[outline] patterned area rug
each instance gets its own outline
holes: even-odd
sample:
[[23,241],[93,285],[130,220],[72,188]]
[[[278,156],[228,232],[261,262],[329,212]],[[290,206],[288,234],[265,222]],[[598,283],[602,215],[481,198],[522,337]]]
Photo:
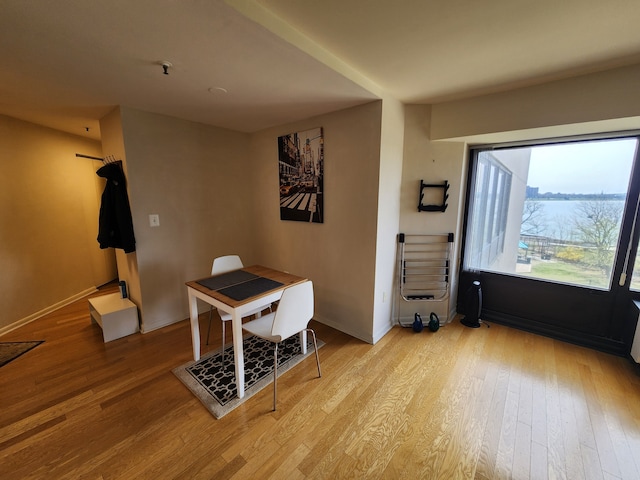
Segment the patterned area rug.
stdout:
[[31,341],[29,342],[0,342],[0,367],[5,365],[32,349],[44,342],[42,341]]
[[[273,379],[273,344],[256,336],[246,336],[244,340],[245,380],[245,398],[239,399],[236,394],[235,371],[233,348],[231,344],[226,346],[223,361],[221,348],[203,355],[197,362],[190,362],[171,370],[194,394],[216,418],[220,418],[226,414],[270,384]],[[302,356],[298,334],[280,343],[278,353],[278,377],[310,355],[315,355],[311,335],[307,337],[308,344],[307,353]],[[325,344],[318,340],[318,349]]]

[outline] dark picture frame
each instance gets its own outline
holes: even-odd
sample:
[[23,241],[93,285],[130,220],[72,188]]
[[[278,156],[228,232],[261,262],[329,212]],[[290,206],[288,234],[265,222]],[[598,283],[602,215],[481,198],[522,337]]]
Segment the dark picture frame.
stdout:
[[323,196],[324,146],[323,127],[318,127],[307,130],[292,133],[278,137],[279,186],[280,214],[281,220],[300,221],[312,223],[323,223],[324,218],[323,205]]

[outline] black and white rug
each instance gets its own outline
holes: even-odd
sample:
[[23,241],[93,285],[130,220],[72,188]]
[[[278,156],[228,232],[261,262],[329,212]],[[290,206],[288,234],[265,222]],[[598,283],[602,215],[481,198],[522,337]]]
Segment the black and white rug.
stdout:
[[[258,337],[252,336],[246,336],[243,341],[245,368],[245,395],[243,399],[238,399],[236,391],[234,355],[232,344],[226,345],[223,363],[222,349],[209,352],[204,355],[197,362],[193,361],[171,370],[194,394],[216,418],[220,418],[226,414],[270,384],[273,379],[273,344]],[[312,341],[309,334],[307,353],[303,355],[300,348],[299,335],[294,336],[280,343],[278,351],[278,377],[310,355],[315,355]],[[318,348],[325,344],[318,340]]]

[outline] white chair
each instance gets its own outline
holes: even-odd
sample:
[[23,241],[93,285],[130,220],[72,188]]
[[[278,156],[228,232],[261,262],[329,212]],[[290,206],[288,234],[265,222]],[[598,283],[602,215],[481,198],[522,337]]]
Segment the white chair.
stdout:
[[[228,255],[215,258],[212,265],[211,275],[216,275],[243,268],[243,263],[238,255]],[[225,326],[226,322],[232,320],[232,316],[227,312],[217,309],[222,322],[222,359],[224,362],[224,350],[226,338],[226,330]],[[214,307],[210,305],[209,316],[209,323],[207,333],[207,339],[206,344],[209,345],[209,338],[212,320],[212,314]],[[250,312],[246,316],[255,315],[261,313],[264,308],[260,308]]]
[[283,292],[277,310],[264,316],[243,324],[243,329],[252,334],[274,343],[274,385],[273,410],[276,411],[277,389],[277,377],[278,343],[298,333],[305,331],[311,332],[313,340],[319,377],[321,377],[321,371],[315,332],[307,326],[312,317],[314,312],[314,304],[313,285],[310,280],[287,288]]

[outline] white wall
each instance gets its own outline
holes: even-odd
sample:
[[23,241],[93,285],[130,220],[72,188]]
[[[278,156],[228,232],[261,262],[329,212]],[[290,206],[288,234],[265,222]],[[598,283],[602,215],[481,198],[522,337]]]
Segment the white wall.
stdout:
[[432,112],[431,137],[435,139],[457,139],[475,143],[502,142],[631,129],[640,128],[640,64],[511,91],[433,105]]
[[382,118],[377,216],[377,232],[375,266],[375,282],[374,295],[372,299],[374,305],[373,330],[373,343],[375,343],[387,333],[395,324],[393,316],[393,301],[396,258],[396,241],[400,220],[400,204],[402,181],[403,148],[405,125],[405,106],[396,100],[389,98],[385,98],[382,103]]
[[[452,318],[455,312],[457,281],[457,266],[459,258],[461,223],[466,176],[466,144],[462,142],[440,142],[430,140],[431,120],[431,107],[427,105],[410,105],[405,108],[404,160],[403,165],[400,210],[400,232],[417,235],[436,235],[454,233],[454,253],[451,272],[451,301],[448,307],[446,303],[428,302],[406,302],[398,298],[399,285],[395,285],[395,307],[394,316],[401,316],[404,322],[413,318],[415,312],[419,312],[424,319],[428,319],[430,312],[435,312],[442,322]],[[419,212],[418,208],[421,180],[429,184],[441,184],[446,180],[450,185],[448,192],[447,208],[445,212]],[[440,203],[443,194],[437,191],[438,198],[424,203]]]
[[530,148],[504,151],[497,150],[493,152],[493,156],[501,162],[512,174],[510,195],[506,223],[507,228],[505,232],[503,249],[490,268],[502,272],[515,272],[516,268],[524,206],[526,198],[526,191],[531,152]]
[[[405,133],[405,153],[403,178],[413,182],[419,181],[416,168],[419,156],[426,162],[428,152],[433,149],[433,165],[437,171],[447,171],[446,175],[459,178],[459,185],[452,182],[451,197],[459,199],[459,207],[454,209],[457,220],[443,218],[443,228],[457,223],[457,233],[461,231],[468,159],[467,145],[518,141],[640,129],[640,90],[636,87],[640,82],[640,64],[501,93],[427,106],[408,106],[407,127]],[[413,190],[403,183],[401,228],[414,228],[420,225],[417,212],[408,216],[406,206],[413,202]],[[442,158],[448,165],[437,168],[438,158]],[[460,233],[455,243],[459,247]],[[410,117],[419,121],[411,123]],[[430,221],[428,229],[434,228]],[[435,154],[439,149],[443,155]]]

